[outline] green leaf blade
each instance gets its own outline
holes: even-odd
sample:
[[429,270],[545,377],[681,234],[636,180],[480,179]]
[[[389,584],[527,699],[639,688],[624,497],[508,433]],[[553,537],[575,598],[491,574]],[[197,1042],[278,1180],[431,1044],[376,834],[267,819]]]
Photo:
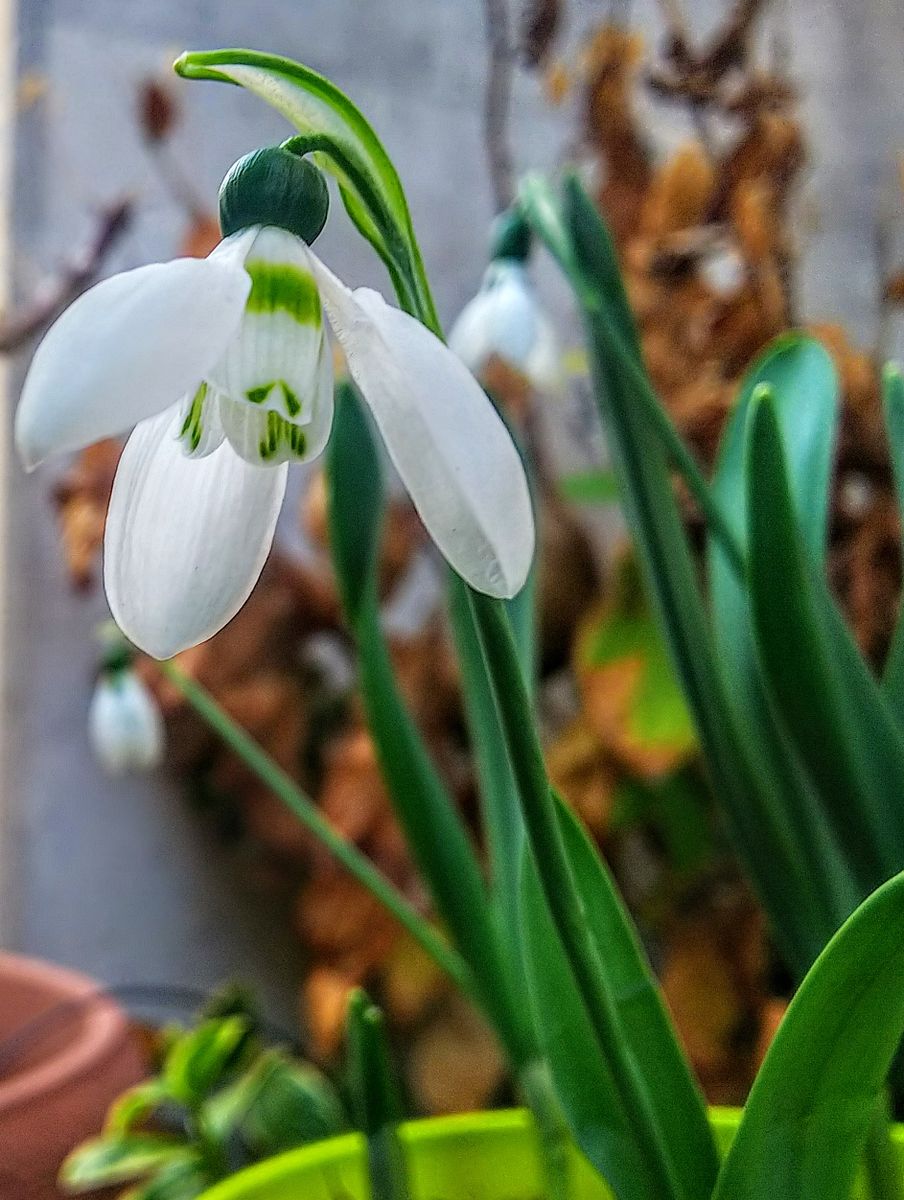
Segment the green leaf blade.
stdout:
[[715,792],[730,825],[734,841],[770,913],[775,936],[791,968],[801,975],[825,940],[814,937],[812,913],[819,907],[809,878],[796,857],[785,819],[766,785],[760,782],[759,765],[742,736],[728,702],[716,662],[716,651],[699,588],[696,569],[672,487],[669,464],[629,380],[610,351],[616,337],[623,355],[637,367],[641,364],[639,346],[611,238],[594,207],[576,179],[568,178],[562,204],[543,181],[533,176],[522,187],[520,198],[527,219],[564,271],[578,299],[586,325],[595,390],[630,528],[635,538],[648,587],[703,747]]
[[439,913],[472,972],[475,992],[512,1056],[516,1067],[530,1057],[530,1040],[514,1002],[506,954],[493,919],[481,871],[467,831],[400,694],[380,622],[376,574],[377,533],[382,523],[382,488],[372,436],[358,399],[350,388],[339,395],[327,460],[330,541],[347,616],[359,650],[362,693],[381,768],[398,818]]
[[[718,665],[726,684],[725,693],[749,744],[755,747],[760,773],[782,811],[796,854],[813,883],[811,922],[813,937],[809,959],[813,958],[864,894],[851,871],[844,851],[824,817],[821,800],[770,700],[755,646],[747,585],[727,558],[716,536],[708,538],[708,570]],[[804,334],[790,333],[775,339],[746,373],[735,408],[726,423],[713,480],[713,492],[742,550],[747,554],[747,437],[752,398],[764,386],[771,388],[783,443],[789,455],[789,480],[797,521],[813,563],[824,564],[834,451],[838,421],[838,382],[831,358],[818,341]]]
[[739,1129],[720,1174],[714,1200],[849,1200],[858,1159],[877,1113],[887,1072],[904,1030],[904,875],[898,875],[867,899],[830,942],[795,996],[756,1080]]
[[[796,522],[774,403],[767,393],[754,398],[750,421],[747,471],[751,600],[758,653],[770,691],[825,804],[864,893],[893,874],[904,859],[904,807],[898,802],[904,773],[904,747],[875,682],[859,654],[822,578],[808,558]],[[781,596],[776,593],[776,580],[781,580]]]

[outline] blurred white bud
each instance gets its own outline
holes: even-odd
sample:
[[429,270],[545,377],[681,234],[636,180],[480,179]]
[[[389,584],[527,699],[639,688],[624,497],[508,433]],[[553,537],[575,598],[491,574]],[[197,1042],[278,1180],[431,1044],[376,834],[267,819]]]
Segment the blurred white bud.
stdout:
[[164,748],[164,733],[162,716],[152,694],[130,666],[103,671],[99,679],[89,708],[88,721],[89,739],[94,753],[105,770],[113,776],[132,771],[145,771],[157,766],[162,760]]
[[477,378],[481,376],[491,358],[495,357],[521,373],[537,391],[548,392],[559,390],[562,380],[562,365],[558,340],[551,324],[541,309],[523,263],[515,259],[501,258],[490,263],[478,294],[465,306],[452,326],[448,341],[449,346]]
[[718,297],[729,298],[736,295],[744,283],[747,271],[746,263],[740,253],[729,245],[705,254],[700,263],[700,273],[704,281]]

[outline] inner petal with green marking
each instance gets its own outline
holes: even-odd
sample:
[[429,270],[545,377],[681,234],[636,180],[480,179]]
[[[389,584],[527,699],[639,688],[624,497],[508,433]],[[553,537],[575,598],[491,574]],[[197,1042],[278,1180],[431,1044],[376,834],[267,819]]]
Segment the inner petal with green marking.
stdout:
[[331,374],[323,369],[327,343],[319,291],[309,264],[307,246],[294,235],[274,227],[263,227],[256,231],[243,263],[252,283],[240,326],[225,353],[208,376],[217,389],[231,399],[265,412],[273,412],[285,421],[304,426],[317,420],[318,409],[322,406],[324,386],[332,387]]
[[222,443],[224,435],[220,421],[217,401],[213,389],[206,383],[202,383],[193,395],[186,397],[180,415],[180,423],[177,431],[184,453],[189,457],[199,458],[208,455]]
[[312,325],[319,329],[322,324],[321,302],[316,282],[308,269],[292,263],[267,261],[261,258],[249,259],[244,264],[253,284],[246,305],[246,312],[268,314],[280,311],[285,312],[301,325]]

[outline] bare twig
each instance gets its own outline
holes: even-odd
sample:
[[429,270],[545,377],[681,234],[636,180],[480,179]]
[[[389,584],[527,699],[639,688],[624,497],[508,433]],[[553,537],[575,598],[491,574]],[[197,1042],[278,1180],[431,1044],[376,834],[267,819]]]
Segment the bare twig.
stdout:
[[508,126],[515,55],[511,39],[507,0],[485,0],[486,33],[489,57],[484,110],[484,134],[495,209],[501,211],[509,207],[514,197],[514,172]]
[[95,281],[110,250],[127,228],[133,215],[134,199],[128,195],[112,202],[101,211],[93,238],[79,255],[29,303],[0,320],[0,353],[12,353],[43,332],[65,308]]

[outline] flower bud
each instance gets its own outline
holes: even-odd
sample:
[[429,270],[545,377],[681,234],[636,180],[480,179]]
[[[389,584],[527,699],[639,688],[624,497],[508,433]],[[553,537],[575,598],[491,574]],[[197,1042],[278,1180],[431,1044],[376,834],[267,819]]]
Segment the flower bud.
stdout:
[[90,705],[88,717],[88,734],[93,751],[104,769],[111,775],[119,775],[131,771],[145,771],[157,766],[162,761],[164,746],[163,720],[151,692],[130,666],[118,668],[105,669],[100,676]]
[[220,224],[224,237],[255,225],[280,227],[311,245],[324,227],[329,210],[329,193],[324,175],[313,163],[281,147],[267,147],[251,153],[238,160],[227,173],[220,187],[219,198]]

